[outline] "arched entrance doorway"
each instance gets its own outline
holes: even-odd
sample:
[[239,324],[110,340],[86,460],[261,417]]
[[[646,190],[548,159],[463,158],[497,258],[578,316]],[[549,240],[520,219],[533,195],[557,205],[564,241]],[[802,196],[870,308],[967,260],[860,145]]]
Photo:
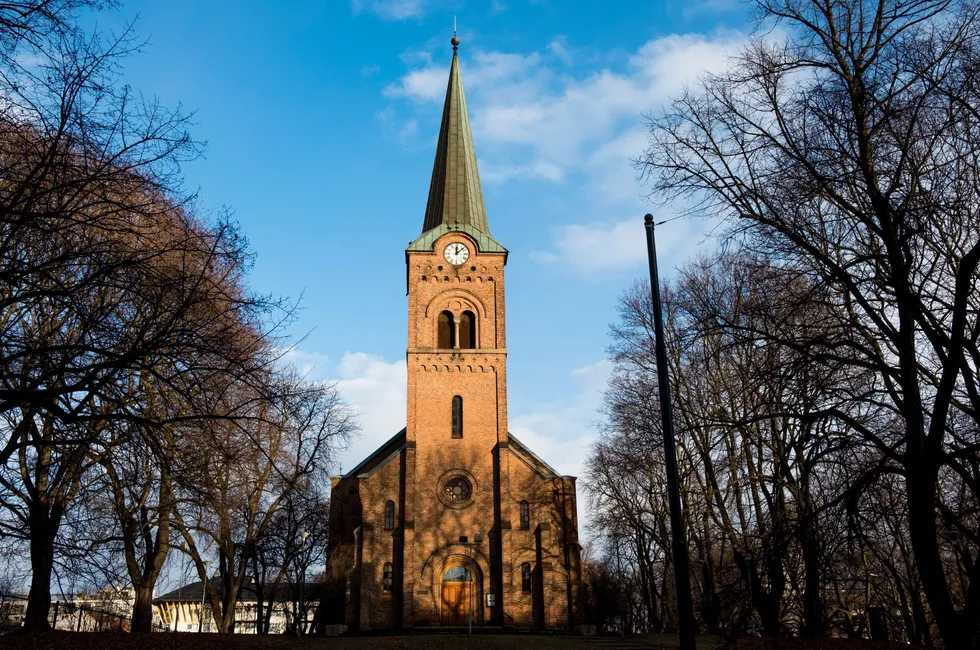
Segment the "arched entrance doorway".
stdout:
[[440,624],[446,626],[460,626],[467,625],[469,621],[469,614],[473,606],[473,599],[478,595],[474,593],[474,583],[472,571],[467,567],[460,565],[455,565],[447,568],[443,574],[441,584],[441,607]]

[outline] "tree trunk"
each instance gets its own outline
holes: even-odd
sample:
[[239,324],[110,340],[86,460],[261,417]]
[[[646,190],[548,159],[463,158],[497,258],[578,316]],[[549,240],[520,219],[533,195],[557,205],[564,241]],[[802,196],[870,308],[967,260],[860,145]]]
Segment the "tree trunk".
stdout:
[[47,509],[40,505],[36,505],[31,508],[29,516],[30,538],[30,551],[32,578],[23,627],[25,631],[34,632],[47,631],[51,629],[48,619],[51,603],[50,587],[54,553],[53,542],[56,535],[59,521],[48,516]]
[[906,465],[907,471],[906,481],[910,539],[923,590],[945,646],[951,648],[976,649],[951,600],[937,539],[935,497],[938,481],[937,467],[920,453],[916,452],[917,456],[909,459]]
[[152,586],[135,584],[133,586],[135,597],[132,613],[131,622],[131,632],[138,633],[148,633],[152,631]]
[[802,636],[811,637],[820,637],[824,635],[823,614],[823,600],[822,593],[820,551],[818,547],[817,537],[812,532],[812,523],[806,523],[800,541],[804,568],[803,613],[803,623]]

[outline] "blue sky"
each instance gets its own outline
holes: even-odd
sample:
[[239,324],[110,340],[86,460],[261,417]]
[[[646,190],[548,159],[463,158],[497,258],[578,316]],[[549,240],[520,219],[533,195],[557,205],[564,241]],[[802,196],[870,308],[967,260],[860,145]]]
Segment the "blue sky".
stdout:
[[[420,233],[451,52],[453,15],[458,17],[461,62],[491,231],[511,252],[506,273],[510,430],[561,471],[580,475],[609,368],[604,352],[618,294],[646,273],[642,215],[652,209],[629,161],[644,147],[643,113],[650,113],[705,69],[718,70],[749,34],[745,7],[734,0],[639,2],[548,0],[330,0],[295,2],[126,1],[119,11],[99,16],[100,26],[112,29],[138,16],[137,33],[150,39],[145,52],[127,63],[127,81],[144,93],[195,111],[194,136],[208,141],[205,157],[185,167],[188,187],[199,187],[204,206],[232,208],[258,256],[251,281],[256,289],[304,299],[293,333],[302,339],[292,357],[319,377],[335,380],[361,415],[362,434],[340,461],[346,470],[404,425],[406,313],[404,247]],[[702,224],[677,221],[658,230],[662,266],[668,269],[713,244],[704,241]]]

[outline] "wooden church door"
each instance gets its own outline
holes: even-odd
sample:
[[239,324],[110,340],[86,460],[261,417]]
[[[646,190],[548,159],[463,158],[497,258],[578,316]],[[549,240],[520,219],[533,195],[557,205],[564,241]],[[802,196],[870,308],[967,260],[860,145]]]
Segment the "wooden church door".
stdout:
[[456,566],[447,570],[443,576],[442,589],[441,625],[448,626],[462,626],[467,625],[471,602],[472,577],[469,571],[463,567]]

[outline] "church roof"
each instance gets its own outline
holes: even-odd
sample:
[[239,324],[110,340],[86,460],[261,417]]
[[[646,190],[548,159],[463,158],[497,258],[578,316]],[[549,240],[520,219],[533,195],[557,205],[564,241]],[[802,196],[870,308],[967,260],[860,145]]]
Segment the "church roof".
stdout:
[[445,223],[424,232],[414,241],[410,244],[407,250],[412,251],[431,251],[439,237],[449,232],[464,232],[475,240],[479,252],[504,253],[508,252],[503,246],[487,234],[468,224],[451,224]]
[[[365,477],[369,476],[395,458],[406,448],[406,429],[404,428],[384,443],[350,471],[343,475],[343,478],[350,478],[356,476]],[[559,473],[510,432],[508,432],[508,440],[512,449],[518,453],[522,460],[543,476],[550,474],[554,477],[561,477]],[[575,478],[566,476],[562,478]]]
[[452,41],[454,50],[425,214],[421,236],[409,246],[409,250],[430,250],[437,236],[453,230],[462,230],[476,238],[484,252],[507,252],[502,246],[491,238],[478,170],[476,156],[459,66],[457,50],[459,40],[454,36]]

